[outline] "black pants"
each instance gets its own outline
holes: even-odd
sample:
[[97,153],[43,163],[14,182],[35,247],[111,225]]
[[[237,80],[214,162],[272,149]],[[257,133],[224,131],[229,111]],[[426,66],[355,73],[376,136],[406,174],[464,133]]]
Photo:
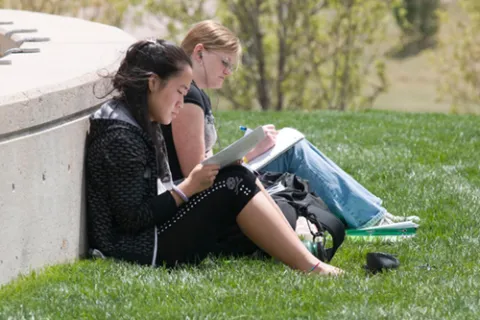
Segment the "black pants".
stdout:
[[171,267],[181,263],[198,263],[210,254],[217,255],[231,255],[236,256],[249,255],[260,249],[242,233],[236,222],[237,216],[249,201],[260,191],[255,182],[256,178],[252,173],[242,166],[230,166],[220,171],[212,187],[194,196],[186,203],[180,206],[175,216],[158,228],[158,240],[157,265],[165,265]]

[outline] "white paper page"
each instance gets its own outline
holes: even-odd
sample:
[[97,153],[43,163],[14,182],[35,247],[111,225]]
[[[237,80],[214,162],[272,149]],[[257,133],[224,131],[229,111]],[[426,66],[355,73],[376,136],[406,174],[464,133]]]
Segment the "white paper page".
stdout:
[[275,146],[259,156],[249,162],[250,167],[255,170],[258,170],[272,161],[287,150],[296,143],[305,138],[303,134],[297,130],[292,128],[286,127],[278,131],[278,133]]
[[203,161],[202,164],[219,164],[221,168],[234,162],[241,159],[263,139],[264,139],[265,135],[262,127],[258,127],[249,134],[244,136],[230,145],[219,152]]
[[273,185],[266,189],[267,192],[271,195],[285,190],[287,188],[280,182],[278,183]]

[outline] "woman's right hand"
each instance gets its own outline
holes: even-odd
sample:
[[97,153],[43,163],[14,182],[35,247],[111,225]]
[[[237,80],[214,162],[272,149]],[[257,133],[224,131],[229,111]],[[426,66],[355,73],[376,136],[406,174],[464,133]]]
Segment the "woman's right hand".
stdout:
[[207,165],[197,164],[183,183],[188,184],[188,188],[192,194],[198,193],[212,186],[220,169],[220,166],[216,164],[211,164]]
[[262,127],[265,135],[265,138],[260,141],[246,156],[246,158],[250,161],[254,159],[260,155],[264,153],[270,149],[275,146],[278,133],[278,132],[273,124],[269,124]]

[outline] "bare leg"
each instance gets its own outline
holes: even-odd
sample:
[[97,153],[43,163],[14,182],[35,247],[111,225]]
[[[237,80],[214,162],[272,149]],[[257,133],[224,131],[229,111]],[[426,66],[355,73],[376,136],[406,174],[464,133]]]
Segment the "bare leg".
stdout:
[[268,199],[271,204],[275,209],[275,210],[285,223],[291,228],[291,226],[287,219],[285,217],[281,210],[272,198],[268,193],[260,181],[257,178],[256,183],[257,187],[258,186],[260,190],[265,196]]
[[[295,231],[298,237],[300,234],[302,237],[306,239],[313,240],[310,230],[311,228],[316,233],[317,229],[315,225],[310,225],[304,217],[299,217],[297,220],[297,225]],[[264,194],[265,194],[272,204],[277,210],[280,215],[287,224],[291,227],[290,223],[287,220],[281,210],[272,198],[265,189],[260,181],[257,178],[256,183],[257,185]]]
[[313,266],[318,265],[312,272],[324,274],[329,274],[336,275],[342,273],[342,270],[322,262],[310,253],[301,242],[295,232],[288,223],[278,207],[274,204],[269,195],[259,191],[250,201],[237,216],[237,222],[244,233],[247,236],[256,244],[272,256],[278,259],[293,268],[308,272]]

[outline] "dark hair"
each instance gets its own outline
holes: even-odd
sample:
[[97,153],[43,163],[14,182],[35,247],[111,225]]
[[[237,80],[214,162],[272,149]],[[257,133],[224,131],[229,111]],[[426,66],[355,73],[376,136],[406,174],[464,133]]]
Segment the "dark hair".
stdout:
[[180,73],[186,65],[192,66],[191,60],[181,47],[169,43],[164,40],[157,39],[155,40],[144,40],[138,41],[129,47],[123,60],[117,72],[113,75],[112,82],[113,88],[109,94],[115,90],[120,94],[113,99],[121,100],[125,104],[131,114],[142,128],[148,133],[152,135],[148,109],[148,99],[149,87],[148,82],[151,75],[156,74],[162,82],[166,82]]

